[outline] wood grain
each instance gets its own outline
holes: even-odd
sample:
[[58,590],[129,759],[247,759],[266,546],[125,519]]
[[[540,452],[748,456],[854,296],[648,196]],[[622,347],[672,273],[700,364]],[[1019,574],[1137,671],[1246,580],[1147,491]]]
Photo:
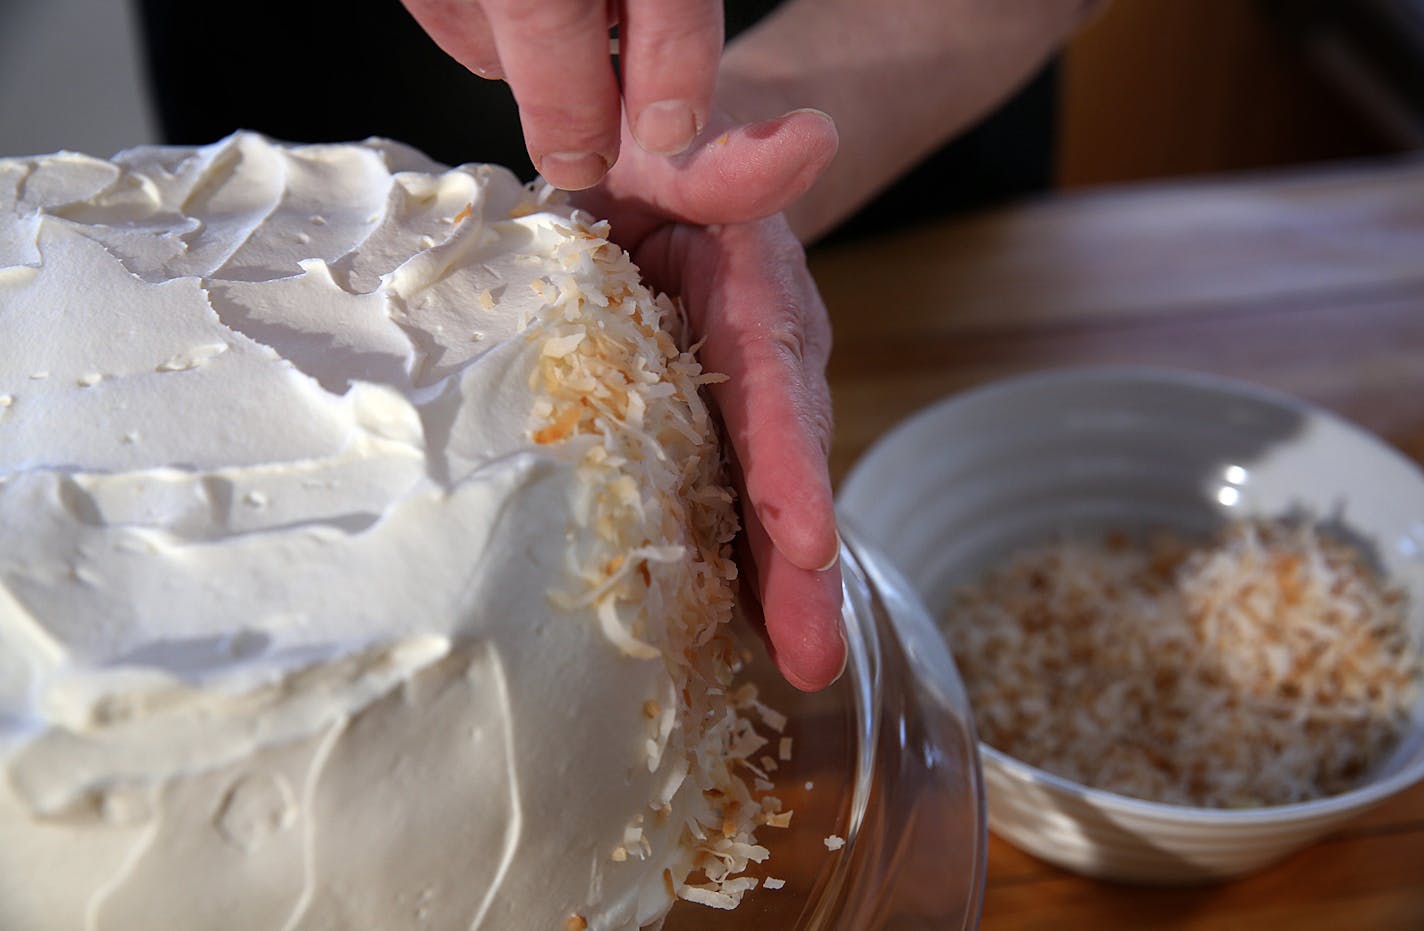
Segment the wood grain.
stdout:
[[1062,70],[1058,177],[1061,184],[1071,186],[1230,170],[1388,152],[1388,143],[1317,72],[1304,53],[1252,0],[1114,0],[1105,13],[1069,45]]
[[[1336,411],[1383,436],[1417,461],[1424,462],[1424,159],[1405,159],[1066,195],[872,241],[830,247],[813,254],[813,268],[831,314],[838,344],[829,370],[838,421],[831,468],[837,481],[875,438],[917,409],[951,393],[1017,372],[1093,364],[1159,365],[1218,373],[1291,392]],[[1219,931],[1272,927],[1382,931],[1424,928],[1424,787],[1421,783],[1277,866],[1230,884],[1170,889],[1113,885],[1067,874],[992,838],[983,926],[987,930],[1156,928]]]

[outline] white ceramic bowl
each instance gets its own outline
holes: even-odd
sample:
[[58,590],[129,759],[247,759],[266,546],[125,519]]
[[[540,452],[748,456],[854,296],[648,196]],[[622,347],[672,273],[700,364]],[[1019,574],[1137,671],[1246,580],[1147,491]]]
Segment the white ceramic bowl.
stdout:
[[[1169,526],[1185,532],[1204,531],[1237,517],[1278,516],[1304,509],[1355,540],[1410,595],[1410,624],[1424,639],[1424,473],[1410,460],[1374,436],[1321,409],[1268,390],[1197,374],[1143,369],[1076,369],[1010,379],[937,403],[886,434],[856,465],[838,496],[842,519],[896,564],[936,616],[941,616],[953,589],[1017,547],[1065,532]],[[1392,756],[1353,791],[1317,801],[1251,810],[1216,810],[1152,803],[1091,789],[1045,772],[981,744],[991,830],[1039,857],[1087,875],[1138,882],[1195,882],[1241,875],[1276,861],[1366,808],[1424,778],[1424,701],[1414,707],[1412,728]]]

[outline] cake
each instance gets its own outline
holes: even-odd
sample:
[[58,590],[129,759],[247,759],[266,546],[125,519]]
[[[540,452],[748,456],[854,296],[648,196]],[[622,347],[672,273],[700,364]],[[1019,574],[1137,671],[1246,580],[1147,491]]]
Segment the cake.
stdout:
[[244,132],[203,148],[145,147],[104,160],[69,153],[0,162],[0,929],[633,929],[658,921],[677,896],[729,908],[757,881],[742,872],[768,855],[753,835],[780,803],[748,788],[744,760],[764,742],[748,719],[756,698],[733,682],[738,655],[731,642],[734,510],[701,386],[709,381],[682,339],[676,304],[649,292],[604,225],[496,166],[446,168],[395,142],[290,146]]

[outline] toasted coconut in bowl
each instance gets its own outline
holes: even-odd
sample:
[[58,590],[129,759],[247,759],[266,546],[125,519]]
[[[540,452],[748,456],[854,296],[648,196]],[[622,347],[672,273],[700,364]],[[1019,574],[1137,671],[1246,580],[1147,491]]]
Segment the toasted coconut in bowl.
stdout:
[[1071,370],[1012,379],[939,403],[890,432],[859,462],[840,493],[842,515],[895,563],[937,616],[967,683],[981,740],[991,830],[1045,860],[1089,875],[1139,882],[1198,882],[1244,874],[1276,861],[1424,776],[1424,690],[1420,686],[1424,617],[1424,473],[1388,444],[1331,414],[1275,392],[1199,375],[1134,369]]

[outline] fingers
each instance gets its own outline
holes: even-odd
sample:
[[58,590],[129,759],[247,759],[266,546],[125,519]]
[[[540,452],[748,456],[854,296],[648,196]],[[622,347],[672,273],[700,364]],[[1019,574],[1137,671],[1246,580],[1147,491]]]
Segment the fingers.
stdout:
[[823,373],[831,344],[824,306],[805,267],[804,252],[780,217],[754,223],[708,228],[672,224],[647,237],[634,257],[655,284],[682,293],[693,332],[704,340],[700,356],[705,369],[729,376],[711,388],[737,467],[746,535],[769,636],[779,665],[792,683],[806,690],[825,686],[838,674],[845,657],[839,619],[840,587],[836,556],[839,548],[826,456],[831,431],[830,398]]
[[760,224],[722,228],[715,235],[721,240],[718,265],[711,278],[720,288],[705,304],[705,314],[692,322],[706,340],[703,353],[704,366],[729,377],[715,389],[715,398],[744,476],[746,499],[779,553],[793,566],[812,571],[834,562],[838,549],[832,494],[826,463],[832,428],[830,394],[823,374],[830,347],[829,324],[799,246],[779,220]]
[[618,216],[617,238],[632,250],[647,234],[673,220],[696,224],[732,224],[759,220],[783,210],[808,190],[833,159],[839,140],[833,120],[821,111],[799,110],[772,120],[724,129],[715,126],[704,133],[684,155],[670,159],[651,156],[636,146],[625,146],[623,157],[603,185],[580,194],[578,204],[598,216]]
[[478,3],[467,0],[403,0],[406,8],[443,51],[475,74],[490,79],[502,78],[503,74],[489,23]]
[[[530,158],[548,182],[573,191],[596,185],[619,156],[619,114],[625,105],[633,137],[645,151],[666,156],[685,151],[708,121],[723,37],[722,6],[718,0],[584,0],[404,0],[406,7],[442,49],[479,76],[507,79],[518,103]],[[608,29],[621,9],[620,36],[624,102],[609,54]]]
[[823,571],[808,570],[792,565],[773,544],[754,513],[747,514],[745,531],[756,569],[756,585],[773,658],[785,678],[794,686],[805,691],[814,691],[827,687],[839,677],[845,665],[847,653],[840,617],[842,591],[839,565]]
[[609,54],[610,8],[605,0],[404,0],[406,7],[443,50],[473,72],[487,78],[505,78],[510,84],[519,107],[530,158],[547,181],[566,190],[581,190],[599,182],[616,159],[619,148],[619,91]]
[[[743,476],[745,504],[751,508],[778,552],[792,566],[814,571],[834,563],[838,549],[832,492],[826,462],[832,427],[830,396],[823,372],[830,349],[829,326],[823,305],[805,266],[803,251],[780,217],[756,223],[726,226],[711,230],[677,227],[675,233],[651,239],[637,259],[663,288],[679,278],[693,329],[704,341],[701,356],[704,368],[728,377],[711,389]],[[660,258],[652,253],[660,242],[666,253]]]
[[602,0],[484,0],[484,12],[493,34],[500,64],[518,103],[530,158],[547,181],[563,189],[578,190],[597,184],[618,155],[619,92],[609,55],[607,4]]
[[624,104],[634,140],[646,151],[662,156],[684,152],[707,123],[723,39],[722,5],[720,0],[625,0],[620,34]]
[[823,112],[805,108],[768,121],[739,126],[708,139],[675,166],[683,174],[675,207],[678,218],[697,223],[737,223],[767,217],[784,209],[806,192],[834,158],[839,139],[833,119]]

